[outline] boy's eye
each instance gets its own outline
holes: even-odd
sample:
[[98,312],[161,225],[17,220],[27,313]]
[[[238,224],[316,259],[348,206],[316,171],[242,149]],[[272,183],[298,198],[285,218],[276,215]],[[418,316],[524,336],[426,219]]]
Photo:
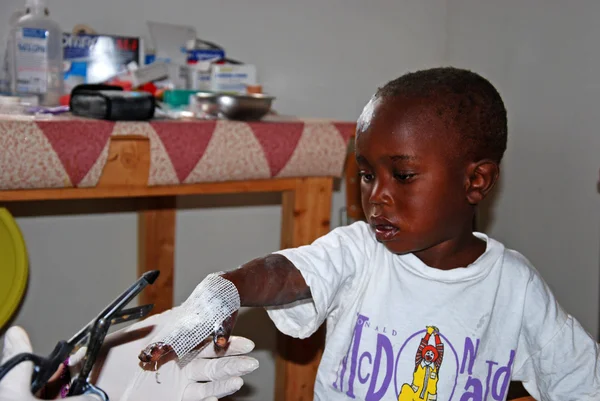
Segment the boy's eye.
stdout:
[[407,182],[411,180],[415,177],[416,174],[414,173],[395,173],[394,176],[395,179],[401,182]]
[[358,175],[363,182],[369,182],[373,180],[374,179],[374,175],[370,173],[362,171],[360,171]]

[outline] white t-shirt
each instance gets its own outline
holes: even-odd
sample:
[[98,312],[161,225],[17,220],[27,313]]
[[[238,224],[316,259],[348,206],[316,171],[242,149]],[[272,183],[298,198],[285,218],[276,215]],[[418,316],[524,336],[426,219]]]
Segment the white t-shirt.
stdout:
[[538,273],[523,256],[481,233],[474,234],[486,242],[486,251],[471,266],[446,271],[430,268],[413,254],[395,255],[377,242],[367,223],[359,222],[338,228],[307,246],[277,252],[288,258],[301,272],[311,290],[312,299],[284,306],[267,308],[268,314],[282,333],[303,339],[314,333],[326,319],[327,323],[326,342],[315,385],[315,400],[397,400],[478,401],[505,400],[510,380],[522,381],[526,389],[539,401],[600,401],[600,347],[574,318],[563,311]]

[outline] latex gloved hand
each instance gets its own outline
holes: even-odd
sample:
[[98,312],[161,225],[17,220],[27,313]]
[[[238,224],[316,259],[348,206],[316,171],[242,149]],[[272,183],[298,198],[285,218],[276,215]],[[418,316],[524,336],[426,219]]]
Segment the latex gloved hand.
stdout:
[[[199,351],[193,350],[182,360],[178,360],[173,352],[157,363],[143,364],[138,358],[138,353],[149,343],[156,339],[157,334],[169,328],[178,314],[178,307],[160,314],[155,315],[107,336],[90,377],[90,381],[106,392],[111,401],[162,401],[166,400],[187,401],[214,400],[232,394],[241,388],[243,384],[242,376],[255,370],[259,365],[256,359],[243,355],[253,350],[255,344],[247,338],[232,336],[227,350],[218,355],[211,341]],[[79,363],[86,352],[84,348],[71,357],[71,373],[74,378],[79,368]]]
[[[22,362],[12,369],[0,382],[0,401],[38,401],[41,400],[31,393],[30,387],[33,370],[33,362]],[[0,364],[4,364],[7,360],[20,353],[26,352],[31,353],[32,347],[28,335],[21,327],[14,326],[9,328],[5,334],[3,352],[2,358]],[[82,395],[78,396],[70,397],[69,400],[76,401],[100,401],[98,397],[91,395]]]

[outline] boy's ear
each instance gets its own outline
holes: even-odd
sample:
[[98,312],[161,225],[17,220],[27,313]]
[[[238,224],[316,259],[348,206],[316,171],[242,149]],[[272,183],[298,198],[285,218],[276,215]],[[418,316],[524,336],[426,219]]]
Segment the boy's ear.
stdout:
[[499,175],[499,167],[497,163],[491,160],[487,159],[471,163],[467,169],[466,194],[468,202],[473,205],[480,203],[488,194],[497,182]]

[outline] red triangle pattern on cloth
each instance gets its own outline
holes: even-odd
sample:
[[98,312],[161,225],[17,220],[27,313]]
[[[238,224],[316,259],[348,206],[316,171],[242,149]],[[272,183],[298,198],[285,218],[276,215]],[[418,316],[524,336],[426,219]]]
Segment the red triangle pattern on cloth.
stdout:
[[338,132],[342,137],[345,143],[348,144],[350,138],[354,136],[355,135],[356,125],[355,123],[345,122],[335,122],[337,123],[333,123],[333,124],[338,131]]
[[261,145],[269,166],[271,173],[271,177],[276,176],[287,163],[296,148],[304,129],[304,122],[284,122],[280,123],[274,122],[249,122],[248,124]]
[[36,124],[44,134],[59,158],[73,185],[77,186],[90,170],[99,157],[111,135],[114,126],[114,122],[96,120],[91,121],[37,121]]
[[198,121],[182,122],[165,121],[161,122],[152,122],[151,125],[161,140],[170,159],[180,182],[183,182],[197,164],[204,154],[213,135],[216,125],[216,121]]

